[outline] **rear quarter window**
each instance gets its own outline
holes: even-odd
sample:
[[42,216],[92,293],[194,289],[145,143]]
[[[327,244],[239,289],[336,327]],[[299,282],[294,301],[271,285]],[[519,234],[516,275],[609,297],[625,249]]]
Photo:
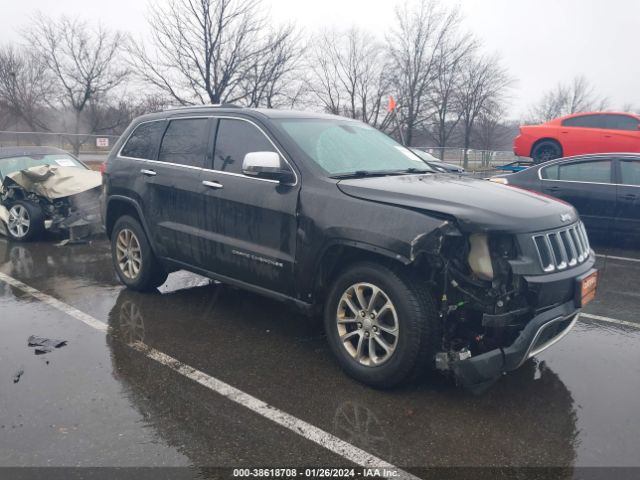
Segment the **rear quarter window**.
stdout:
[[639,121],[631,116],[623,115],[605,115],[606,119],[607,128],[610,129],[616,130],[637,131],[638,129]]
[[165,125],[165,121],[156,121],[141,124],[135,129],[122,149],[120,155],[126,157],[155,160],[158,147]]
[[625,185],[629,185],[640,186],[640,161],[630,160],[621,160],[620,163],[621,183]]

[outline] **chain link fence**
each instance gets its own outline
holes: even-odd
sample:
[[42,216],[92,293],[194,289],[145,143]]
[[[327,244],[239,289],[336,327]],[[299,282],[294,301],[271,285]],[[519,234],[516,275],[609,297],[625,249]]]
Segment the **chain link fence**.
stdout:
[[0,131],[0,147],[33,146],[47,146],[56,147],[74,153],[85,159],[90,159],[95,158],[97,161],[106,156],[119,137],[115,135],[98,135],[42,132],[28,132]]
[[[511,151],[503,151],[483,150],[467,149],[468,164],[467,170],[484,174],[491,174],[496,172],[496,167],[505,165],[520,160],[530,160],[516,155]],[[464,156],[465,150],[461,148],[420,147],[414,147],[429,153],[438,159],[442,159],[444,162],[460,166],[464,166]]]

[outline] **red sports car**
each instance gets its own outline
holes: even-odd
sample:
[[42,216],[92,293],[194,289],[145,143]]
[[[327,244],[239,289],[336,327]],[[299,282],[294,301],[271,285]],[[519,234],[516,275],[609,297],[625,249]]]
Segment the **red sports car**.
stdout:
[[530,157],[537,163],[543,162],[555,158],[594,153],[625,152],[640,152],[640,116],[629,113],[605,112],[575,114],[555,119],[540,125],[526,125],[520,127],[520,134],[514,139],[514,153],[519,156]]

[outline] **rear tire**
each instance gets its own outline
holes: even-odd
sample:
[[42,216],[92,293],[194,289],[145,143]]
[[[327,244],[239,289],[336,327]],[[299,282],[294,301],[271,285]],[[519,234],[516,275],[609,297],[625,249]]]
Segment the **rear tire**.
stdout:
[[536,164],[541,163],[558,158],[562,158],[562,150],[561,145],[557,142],[553,140],[542,140],[535,145],[532,150],[531,155],[532,158]]
[[168,274],[158,260],[151,248],[143,228],[135,218],[126,215],[119,218],[114,225],[111,237],[111,247],[113,264],[117,274],[122,283],[132,290],[143,291],[152,291],[156,289],[166,281]]
[[44,221],[44,214],[40,206],[28,201],[18,200],[9,207],[9,220],[7,226],[7,231],[9,238],[15,241],[25,242],[35,240],[41,236],[45,230]]
[[[335,281],[327,296],[324,313],[324,325],[329,344],[341,367],[352,377],[361,382],[376,388],[389,388],[400,384],[433,367],[433,360],[441,341],[440,329],[436,306],[426,284],[402,268],[389,267],[364,261],[347,268]],[[373,304],[370,299],[376,295]]]

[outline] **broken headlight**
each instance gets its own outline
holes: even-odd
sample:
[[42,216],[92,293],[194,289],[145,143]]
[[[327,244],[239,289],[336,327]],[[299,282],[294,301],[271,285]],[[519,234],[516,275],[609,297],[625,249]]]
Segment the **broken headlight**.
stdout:
[[468,262],[471,269],[476,276],[483,280],[492,280],[494,276],[494,273],[489,245],[488,236],[486,233],[477,233],[470,235],[469,240],[470,248],[468,258]]
[[474,274],[480,279],[485,280],[493,280],[496,275],[508,271],[508,260],[517,257],[517,249],[513,237],[509,235],[501,234],[491,236],[485,233],[476,233],[469,236],[469,249],[468,260],[469,266]]

